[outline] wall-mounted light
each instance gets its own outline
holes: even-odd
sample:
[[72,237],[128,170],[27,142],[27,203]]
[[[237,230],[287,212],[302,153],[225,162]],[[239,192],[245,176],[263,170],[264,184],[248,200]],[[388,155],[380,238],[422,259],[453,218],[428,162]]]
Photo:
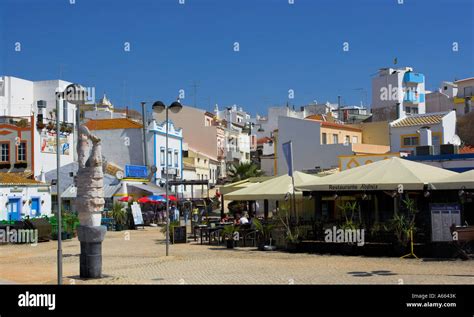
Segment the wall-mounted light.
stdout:
[[427,198],[430,196],[430,191],[426,190],[425,192],[424,190],[424,197]]
[[334,193],[333,198],[335,201],[338,197],[338,194],[336,193]]
[[368,195],[365,193],[363,193],[362,198],[362,200],[367,200],[368,199]]
[[458,195],[460,197],[464,196],[465,194],[465,188],[466,190],[465,186],[461,186],[463,187],[459,190]]

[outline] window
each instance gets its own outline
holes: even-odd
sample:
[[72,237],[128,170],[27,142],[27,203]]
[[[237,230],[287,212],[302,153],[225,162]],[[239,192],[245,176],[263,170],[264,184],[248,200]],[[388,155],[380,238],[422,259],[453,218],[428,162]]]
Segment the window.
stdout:
[[172,150],[170,149],[169,148],[167,158],[168,162],[168,166],[172,166]]
[[161,147],[160,150],[160,162],[161,166],[164,166],[165,164],[165,148]]
[[447,90],[449,88],[446,86],[444,86],[444,90]]
[[27,143],[24,141],[21,141],[17,147],[17,162],[25,162],[27,161],[27,157],[26,153],[27,149]]
[[350,144],[350,137],[351,136],[347,135],[346,134],[344,143],[346,144]]
[[326,133],[322,133],[322,144],[327,144],[327,134]]
[[412,114],[418,114],[418,108],[417,107],[413,107],[412,110]]
[[409,136],[407,137],[403,137],[403,146],[407,147],[416,146],[419,144],[419,140],[418,136]]
[[1,144],[0,162],[10,162],[9,155],[10,157],[10,144],[8,143],[1,143],[0,146]]
[[63,120],[64,122],[68,122],[68,104],[66,100],[63,100]]
[[337,134],[333,134],[333,144],[338,144],[339,143],[338,140],[338,135]]
[[358,137],[357,136],[353,136],[352,138],[352,142],[353,144],[357,144],[358,142]]
[[175,167],[178,167],[178,160],[179,162],[178,156],[178,152],[176,149],[174,152],[174,163]]
[[407,113],[411,113],[411,108],[409,107],[405,107],[405,112]]

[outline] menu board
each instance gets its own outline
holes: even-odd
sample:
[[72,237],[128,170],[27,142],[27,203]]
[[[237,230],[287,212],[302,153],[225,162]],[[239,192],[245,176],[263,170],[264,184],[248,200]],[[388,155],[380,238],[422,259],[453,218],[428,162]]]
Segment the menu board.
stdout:
[[177,226],[173,227],[173,244],[176,243],[186,243],[187,241],[186,230],[186,226]]
[[134,202],[131,207],[133,219],[135,226],[140,225],[144,225],[143,217],[142,214],[140,206],[137,202]]
[[430,204],[431,215],[432,225],[432,242],[448,242],[453,240],[450,228],[453,224],[457,226],[461,225],[460,208],[459,204]]

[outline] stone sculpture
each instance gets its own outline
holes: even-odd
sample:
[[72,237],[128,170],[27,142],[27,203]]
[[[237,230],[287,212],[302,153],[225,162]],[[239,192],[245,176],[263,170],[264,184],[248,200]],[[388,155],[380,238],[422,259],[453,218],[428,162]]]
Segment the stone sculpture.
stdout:
[[[106,232],[106,227],[101,225],[101,216],[104,206],[103,171],[100,139],[94,135],[84,126],[80,126],[79,131],[77,148],[78,154],[77,193],[75,204],[80,223],[78,229],[78,238],[81,243],[80,268],[80,276],[83,278],[101,278],[102,258],[101,246]],[[90,150],[89,140],[92,144],[92,149]]]
[[[79,169],[77,175],[77,198],[75,202],[79,217],[80,224],[84,226],[100,226],[101,222],[101,214],[105,203],[104,198],[102,161],[101,146],[100,139],[94,135],[90,133],[87,127],[81,126],[80,131],[78,149],[78,159]],[[89,152],[89,140],[92,140],[92,150]],[[90,154],[86,161],[88,151]]]

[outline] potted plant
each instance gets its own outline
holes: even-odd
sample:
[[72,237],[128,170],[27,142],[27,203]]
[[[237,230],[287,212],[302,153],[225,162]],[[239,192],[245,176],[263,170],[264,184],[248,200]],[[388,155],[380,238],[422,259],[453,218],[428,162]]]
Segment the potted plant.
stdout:
[[236,231],[236,229],[234,225],[227,225],[229,226],[224,226],[222,233],[223,238],[226,240],[226,247],[229,249],[233,249],[234,247],[234,234]]
[[[180,222],[178,221],[171,221],[169,227],[169,239],[171,242],[171,244],[174,240],[174,228],[180,226]],[[164,226],[161,228],[161,232],[166,236],[166,226]]]
[[0,165],[0,169],[9,169],[11,168],[11,164],[9,163],[3,163],[1,164]]
[[46,129],[49,131],[51,131],[55,129],[55,124],[51,121],[47,124]]
[[274,227],[274,224],[270,223],[262,223],[259,219],[255,218],[251,221],[255,226],[255,227],[259,234],[258,249],[261,250],[272,249],[272,238],[271,233]]
[[299,248],[299,244],[301,243],[300,230],[298,224],[292,224],[290,220],[290,212],[287,207],[283,205],[278,212],[276,216],[280,221],[284,228],[285,232],[285,238],[287,242],[286,247],[287,251],[292,252],[296,252]]
[[46,126],[44,122],[40,121],[39,120],[36,124],[37,128],[41,130],[45,128]]
[[120,203],[116,202],[113,204],[112,211],[112,218],[114,219],[115,225],[115,230],[118,231],[122,231],[126,222],[127,218],[127,216],[126,212]]
[[70,239],[76,236],[76,228],[79,223],[79,219],[77,215],[73,213],[66,213],[64,214],[68,216],[65,217],[66,230],[68,238]]
[[401,211],[395,214],[391,222],[391,228],[395,234],[396,240],[394,247],[395,252],[397,255],[401,254],[405,252],[410,241],[410,233],[414,233],[416,231],[415,222],[415,218],[418,211],[415,205],[415,200],[408,198],[402,201],[405,212]]

